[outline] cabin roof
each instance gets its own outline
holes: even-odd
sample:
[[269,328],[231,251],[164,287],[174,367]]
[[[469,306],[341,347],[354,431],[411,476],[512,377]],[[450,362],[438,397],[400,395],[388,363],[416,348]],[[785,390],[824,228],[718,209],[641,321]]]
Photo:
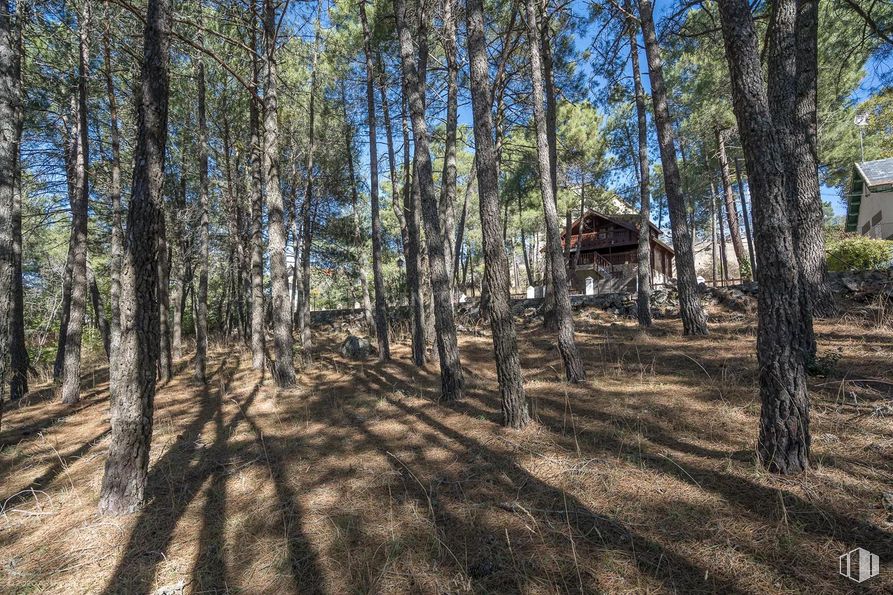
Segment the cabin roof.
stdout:
[[893,158],[887,158],[878,160],[856,163],[855,167],[869,189],[873,189],[882,186],[893,184]]
[[[639,227],[639,214],[607,214],[596,211],[592,209],[587,209],[584,213],[573,222],[571,226],[571,230],[578,229],[580,224],[583,219],[591,215],[598,217],[638,233]],[[675,253],[672,247],[658,238],[652,240],[673,254]],[[581,234],[572,232],[571,243],[571,247],[575,246],[577,242],[576,240]],[[649,221],[649,226],[660,236],[663,232],[655,225]],[[561,237],[564,238],[566,231],[561,231]],[[586,237],[590,233],[585,233],[581,235]]]

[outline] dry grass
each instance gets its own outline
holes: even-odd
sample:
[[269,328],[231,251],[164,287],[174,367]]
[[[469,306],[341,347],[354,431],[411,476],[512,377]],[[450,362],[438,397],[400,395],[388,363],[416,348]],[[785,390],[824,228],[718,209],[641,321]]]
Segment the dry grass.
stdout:
[[862,586],[877,593],[893,591],[893,525],[881,505],[881,494],[893,486],[893,331],[869,318],[819,324],[820,353],[840,355],[832,374],[812,379],[814,470],[796,479],[768,475],[755,464],[753,448],[759,404],[755,386],[754,326],[718,312],[709,338],[683,339],[678,321],[662,321],[645,337],[631,322],[582,311],[577,327],[591,379],[580,387],[559,382],[561,365],[550,338],[534,325],[520,327],[527,387],[539,422],[521,433],[502,429],[489,337],[462,337],[462,357],[470,376],[468,399],[452,408],[436,404],[436,368],[414,369],[402,344],[389,364],[348,362],[336,353],[339,336],[322,336],[296,390],[278,392],[268,379],[250,370],[250,358],[237,350],[216,350],[214,379],[206,389],[192,384],[186,369],[158,393],[147,506],[140,514],[110,520],[95,514],[108,428],[105,373],[88,378],[84,401],[72,410],[39,391],[5,414],[1,443],[0,591],[16,593],[148,593],[162,586],[181,585],[186,593],[643,592],[837,592],[856,586],[837,574],[837,556],[858,545],[879,554],[883,573]]

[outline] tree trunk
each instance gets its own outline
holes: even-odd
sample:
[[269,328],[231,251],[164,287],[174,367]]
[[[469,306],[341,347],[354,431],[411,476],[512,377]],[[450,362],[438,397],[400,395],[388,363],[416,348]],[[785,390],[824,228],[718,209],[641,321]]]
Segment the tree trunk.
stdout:
[[107,357],[111,362],[111,343],[109,323],[105,316],[101,299],[101,295],[92,269],[88,266],[86,271],[91,303],[93,310],[95,322],[103,342],[103,347]]
[[[552,58],[550,25],[547,16],[543,15],[540,40],[544,82],[543,81],[546,106],[545,116],[546,122],[546,135],[548,143],[548,150],[549,168],[551,183],[551,193],[557,209],[558,186],[557,153],[557,116]],[[552,264],[547,257],[545,272],[545,289],[544,300],[542,309],[544,326],[547,330],[560,331],[560,324],[555,286],[556,282],[552,270]],[[564,268],[566,261],[561,264]]]
[[[206,116],[206,92],[204,58],[202,53],[198,52],[196,59],[198,141],[199,197],[199,214],[200,218],[199,231],[198,275],[197,304],[197,317],[195,322],[196,336],[196,348],[194,374],[194,381],[203,384],[207,383],[208,317],[209,238],[209,191],[208,168],[208,134]],[[199,33],[199,45],[203,47],[203,34]]]
[[799,295],[797,260],[791,220],[792,203],[786,195],[783,146],[770,110],[761,67],[756,34],[749,6],[746,0],[722,0],[719,5],[726,55],[728,60],[734,109],[744,149],[752,192],[757,240],[760,246],[757,278],[759,285],[757,350],[760,392],[762,402],[758,451],[762,464],[772,471],[788,474],[806,470],[809,465],[810,434],[809,429],[809,402],[806,383],[803,346],[804,322],[798,302],[789,298]]
[[681,318],[685,335],[704,335],[708,332],[706,315],[699,299],[694,259],[692,233],[687,220],[685,198],[682,191],[680,175],[676,159],[675,138],[669,111],[667,91],[663,79],[661,52],[655,31],[651,0],[638,0],[640,18],[648,62],[654,111],[664,177],[664,185],[669,207],[673,243],[675,254]]
[[460,264],[460,259],[464,237],[464,230],[466,225],[469,196],[477,174],[477,162],[475,157],[467,182],[464,194],[463,203],[459,224],[456,230],[456,237],[454,243],[453,284],[455,289],[458,278],[458,272]]
[[[720,252],[720,261],[722,268],[722,280],[726,281],[730,279],[729,267],[726,246],[725,225],[722,210],[722,204],[717,204],[717,211],[718,228]],[[715,189],[715,183],[711,177],[711,191],[715,199],[718,203],[719,197]]]
[[553,191],[555,186],[552,178],[546,116],[543,106],[543,83],[541,67],[541,47],[537,22],[536,0],[526,0],[527,25],[528,29],[532,88],[531,98],[536,128],[538,161],[540,176],[540,185],[544,210],[547,239],[547,254],[550,265],[558,330],[558,347],[564,364],[567,380],[574,383],[585,380],[585,370],[574,340],[574,324],[567,284],[567,275],[561,246],[556,205]]
[[[69,237],[69,243],[65,266],[62,279],[62,301],[60,309],[60,325],[57,340],[57,349],[53,369],[53,380],[55,385],[61,381],[64,367],[65,350],[67,341],[67,331],[70,319],[72,292],[72,276],[76,251],[75,246],[77,239],[77,229],[72,225]],[[69,200],[72,205],[77,203],[77,164],[80,140],[77,93],[70,96],[70,104],[71,124],[65,123],[65,129],[68,136],[64,149],[64,155],[66,167],[66,177]]]
[[[182,323],[186,300],[187,288],[191,280],[191,268],[187,259],[188,243],[184,235],[183,224],[179,217],[172,217],[174,232],[176,236],[177,255],[169,265],[172,269],[171,274],[175,280],[169,301],[173,304],[171,339],[171,346],[172,358],[178,360],[182,357]],[[186,177],[187,165],[187,152],[183,146],[181,153],[178,190],[176,194],[176,212],[186,212],[186,203],[187,181]]]
[[99,510],[105,514],[121,514],[133,512],[143,504],[148,468],[159,341],[158,303],[155,296],[157,263],[157,234],[162,215],[162,193],[168,109],[168,35],[170,23],[170,6],[166,0],[148,0],[144,34],[144,48],[141,72],[141,90],[138,94],[138,128],[135,148],[133,182],[128,214],[125,254],[121,274],[121,305],[122,309],[120,347],[112,373],[115,377],[111,399],[111,438],[100,495]]
[[159,225],[158,244],[158,289],[159,321],[159,346],[158,379],[163,383],[170,382],[173,378],[172,340],[170,318],[170,253],[166,236],[166,223],[163,215]]
[[21,117],[23,113],[21,89],[21,3],[14,14],[8,1],[0,12],[0,141],[0,220],[0,298],[0,422],[2,422],[2,410],[10,364],[11,332],[14,326],[12,319],[15,315],[14,294],[15,257],[13,212],[16,200],[16,172],[19,167],[19,145],[21,126]]
[[[815,154],[809,149],[808,116],[804,115],[802,126],[798,106],[798,36],[808,37],[808,33],[797,33],[797,0],[779,0],[773,3],[768,52],[768,70],[767,91],[774,124],[777,129],[785,163],[785,190],[791,205],[790,213],[794,217],[792,229],[798,269],[800,293],[799,299],[804,325],[804,348],[809,359],[815,358],[816,348],[812,317],[812,300],[820,281],[824,281],[824,245],[821,226],[822,214],[821,202],[818,193],[817,169],[814,158]],[[807,208],[817,208],[818,226],[812,216],[801,211]],[[801,221],[814,226],[809,229],[801,228]],[[816,249],[821,250],[821,254],[815,255]],[[802,160],[807,160],[806,165],[801,165]],[[808,66],[814,69],[814,63]],[[801,187],[801,180],[806,183]]]
[[402,201],[397,199],[400,195],[397,184],[397,176],[396,155],[394,146],[392,125],[384,70],[380,56],[378,56],[379,77],[378,75],[380,101],[381,101],[387,143],[388,159],[391,189],[391,207],[400,227],[401,243],[404,259],[409,251],[409,238],[406,217],[403,211]]
[[[354,232],[354,249],[356,253],[358,274],[361,286],[364,322],[368,333],[374,330],[374,322],[366,272],[367,263],[361,228],[359,209],[359,199],[357,189],[357,180],[354,165],[353,132],[349,120],[347,109],[346,93],[343,80],[341,86],[342,101],[346,126],[344,131],[345,145],[348,161],[348,171],[350,179]],[[391,165],[392,183],[392,191],[393,193],[394,163],[392,150],[389,155]],[[388,128],[388,136],[390,137],[389,125]],[[389,148],[393,146],[389,141]]]
[[456,153],[458,109],[458,66],[456,42],[457,26],[457,0],[443,0],[443,44],[447,68],[447,96],[445,130],[445,151],[441,182],[440,205],[440,217],[444,224],[444,238],[448,276],[452,295],[454,294],[454,253],[455,215],[454,208],[457,180]]
[[265,193],[268,207],[269,232],[270,271],[272,286],[273,335],[276,357],[274,376],[278,386],[284,388],[294,385],[296,380],[293,359],[293,339],[291,329],[291,316],[285,255],[286,235],[283,200],[280,187],[277,97],[276,38],[277,25],[276,16],[276,1],[264,0],[265,13],[263,22],[266,77],[264,99],[264,169]]
[[[250,187],[251,209],[250,233],[251,239],[250,269],[251,319],[250,327],[252,359],[252,369],[263,370],[265,355],[264,301],[263,282],[264,251],[263,240],[263,215],[264,201],[262,189],[264,182],[262,174],[262,157],[260,121],[260,100],[257,95],[259,89],[260,61],[255,53],[252,57],[252,94],[249,100],[250,158]],[[252,49],[257,47],[257,33],[256,20],[252,18]]]
[[[639,326],[646,328],[653,325],[650,302],[652,289],[651,279],[650,208],[650,169],[647,145],[647,121],[644,89],[642,84],[639,60],[639,50],[637,42],[637,28],[634,22],[630,22],[628,31],[634,83],[638,136],[638,153],[640,204],[639,233],[637,248],[637,318]],[[628,0],[626,6],[628,11],[632,12],[632,2]]]
[[370,33],[365,10],[365,0],[359,0],[359,9],[363,32],[363,38],[366,67],[367,120],[369,132],[370,185],[370,194],[372,229],[373,280],[375,291],[375,301],[374,318],[379,360],[385,361],[390,359],[390,351],[388,331],[388,318],[384,279],[382,268],[382,237],[383,231],[380,215],[378,178],[377,133],[374,91],[375,75]]
[[744,268],[743,263],[747,260],[747,256],[744,252],[740,231],[740,226],[732,188],[730,172],[725,143],[725,132],[716,126],[715,131],[717,142],[721,176],[723,186],[725,209],[735,256],[739,264],[739,277],[744,278]]
[[[796,59],[797,89],[796,112],[797,139],[794,158],[797,182],[798,261],[800,265],[800,276],[801,290],[804,294],[803,304],[815,317],[830,317],[836,309],[827,274],[823,227],[823,212],[818,179],[817,130],[817,96],[818,62],[817,52],[818,0],[797,0],[796,31]],[[816,345],[809,346],[814,356]]]
[[397,26],[399,35],[403,74],[411,114],[416,156],[418,184],[420,191],[423,215],[427,229],[426,238],[433,287],[436,340],[440,362],[442,398],[448,402],[461,398],[464,392],[464,375],[460,362],[445,254],[443,242],[443,232],[434,186],[423,95],[423,89],[418,70],[411,31],[407,27],[404,0],[394,0]]
[[[24,295],[22,261],[22,210],[23,202],[20,151],[24,114],[24,107],[21,95],[22,89],[22,77],[21,60],[23,44],[22,31],[23,25],[22,14],[19,9],[14,17],[7,12],[4,20],[14,20],[13,35],[13,52],[11,56],[14,71],[13,86],[8,88],[12,95],[4,97],[1,101],[14,100],[14,134],[10,148],[14,151],[15,166],[12,170],[14,184],[11,216],[12,232],[12,290],[10,332],[10,399],[16,400],[24,396],[28,391],[28,374],[30,362],[25,340],[24,309]],[[5,287],[0,281],[0,299],[5,299],[6,292]],[[4,378],[3,364],[0,364],[0,379]],[[0,409],[3,405],[2,390],[0,386]],[[6,77],[5,63],[0,78]],[[1,35],[7,35],[5,22]],[[4,350],[0,347],[0,357],[4,357]],[[0,313],[0,326],[5,316]],[[1,271],[4,265],[0,265],[0,275],[6,275]]]
[[751,230],[751,222],[748,210],[744,187],[739,164],[739,159],[736,157],[734,162],[735,166],[736,181],[742,210],[742,218],[744,222],[745,232],[749,257],[749,261],[751,266],[751,275],[755,278],[757,265],[754,253],[754,243]]
[[529,423],[530,417],[523,386],[523,379],[511,306],[507,259],[499,215],[499,194],[495,147],[490,99],[491,91],[489,80],[482,0],[467,0],[467,12],[468,48],[470,63],[479,200],[485,262],[485,283],[490,295],[489,317],[492,333],[497,374],[502,400],[503,426],[520,429]]
[[87,297],[87,242],[89,183],[88,177],[89,165],[89,154],[87,108],[87,82],[89,62],[88,45],[89,41],[90,11],[89,3],[85,3],[78,9],[78,25],[79,43],[77,133],[78,137],[75,166],[75,191],[72,204],[72,230],[74,235],[72,264],[70,313],[66,332],[61,397],[63,403],[74,404],[80,400],[80,382],[82,339]]
[[120,281],[120,273],[122,265],[123,241],[121,194],[121,172],[120,139],[118,127],[117,104],[114,84],[111,51],[111,20],[108,14],[108,0],[105,0],[106,15],[103,39],[105,68],[105,77],[109,119],[111,153],[110,172],[110,186],[109,190],[112,213],[110,268],[110,334],[111,348],[109,356],[110,367],[115,365],[114,358],[118,350],[120,331],[120,308],[119,303],[121,290]]
[[408,244],[409,249],[406,254],[407,282],[411,314],[412,358],[414,364],[419,367],[424,367],[427,357],[427,334],[421,276],[422,272],[420,226],[421,228],[420,215],[415,193],[414,156],[410,160],[409,151],[410,140],[409,133],[408,95],[405,80],[401,83],[403,109],[402,118],[402,128],[404,151],[404,172],[403,207],[406,217]]

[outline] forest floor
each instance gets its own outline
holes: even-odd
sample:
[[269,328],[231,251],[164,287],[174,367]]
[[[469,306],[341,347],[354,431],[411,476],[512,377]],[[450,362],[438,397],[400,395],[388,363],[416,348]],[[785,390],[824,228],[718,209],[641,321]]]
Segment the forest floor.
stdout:
[[[215,349],[211,382],[205,388],[192,383],[189,360],[178,362],[178,376],[158,391],[146,506],[140,513],[119,519],[98,516],[97,502],[108,438],[108,394],[105,368],[88,375],[81,404],[70,409],[52,400],[52,388],[43,386],[6,410],[0,435],[0,591],[7,593],[199,593],[700,592],[747,593],[893,591],[893,513],[884,509],[881,494],[893,490],[893,331],[854,316],[817,324],[820,354],[832,369],[823,377],[811,377],[813,470],[793,479],[769,475],[756,465],[754,449],[759,413],[753,321],[715,310],[709,338],[682,338],[679,320],[661,320],[647,337],[632,322],[591,310],[578,313],[576,329],[590,378],[578,387],[563,384],[559,354],[538,324],[521,321],[519,328],[527,389],[538,421],[522,432],[502,429],[490,337],[469,333],[461,336],[461,353],[468,375],[468,398],[456,405],[437,404],[437,367],[413,368],[406,343],[396,345],[391,363],[345,361],[336,351],[344,333],[319,333],[294,390],[278,391],[267,374],[251,371],[249,355],[237,347]],[[859,586],[838,575],[838,556],[860,546],[880,556],[881,574]]]

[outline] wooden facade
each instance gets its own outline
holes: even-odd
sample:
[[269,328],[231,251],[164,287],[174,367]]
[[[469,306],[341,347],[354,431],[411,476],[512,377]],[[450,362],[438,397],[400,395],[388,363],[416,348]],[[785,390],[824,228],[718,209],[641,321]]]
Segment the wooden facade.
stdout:
[[[582,290],[585,286],[585,279],[590,276],[596,281],[618,280],[627,289],[626,285],[635,284],[639,230],[638,215],[607,215],[589,209],[571,227],[568,268],[576,271],[571,280],[575,288]],[[652,284],[658,285],[666,283],[673,275],[673,262],[674,252],[670,246],[660,240],[661,231],[651,223],[650,230]],[[566,232],[562,232],[562,244],[567,252]]]

